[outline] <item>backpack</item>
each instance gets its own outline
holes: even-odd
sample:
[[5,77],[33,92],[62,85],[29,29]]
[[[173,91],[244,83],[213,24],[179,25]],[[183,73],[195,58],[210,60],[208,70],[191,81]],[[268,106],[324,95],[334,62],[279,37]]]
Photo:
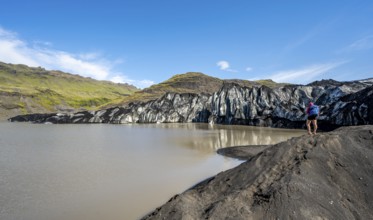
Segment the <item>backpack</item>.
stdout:
[[315,105],[312,105],[309,109],[309,115],[318,115],[319,113],[319,106]]

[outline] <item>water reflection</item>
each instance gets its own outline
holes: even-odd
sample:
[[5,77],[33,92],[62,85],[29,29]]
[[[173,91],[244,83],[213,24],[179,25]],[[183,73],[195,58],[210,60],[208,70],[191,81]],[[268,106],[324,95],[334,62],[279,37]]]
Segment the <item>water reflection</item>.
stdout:
[[[198,130],[198,132],[190,133],[172,139],[172,141],[190,149],[195,149],[202,151],[214,152],[220,148],[232,146],[253,145],[267,145],[274,144],[285,141],[291,137],[300,136],[304,134],[304,130],[277,129],[260,127],[244,126],[211,125],[209,124],[186,124],[182,125],[189,130]],[[171,128],[176,125],[165,125],[164,128]]]

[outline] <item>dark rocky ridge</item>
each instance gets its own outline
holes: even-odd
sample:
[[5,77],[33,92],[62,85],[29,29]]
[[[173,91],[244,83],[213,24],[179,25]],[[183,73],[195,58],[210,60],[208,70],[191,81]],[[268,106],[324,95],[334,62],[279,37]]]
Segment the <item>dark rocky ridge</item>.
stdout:
[[8,119],[12,121],[29,121],[38,123],[148,123],[196,122],[264,126],[292,128],[300,128],[304,126],[306,104],[310,101],[316,102],[321,108],[319,123],[321,129],[330,130],[343,125],[356,125],[373,124],[373,78],[368,80],[347,82],[325,81],[316,82],[311,85],[289,85],[273,88],[264,86],[248,88],[232,83],[226,83],[216,92],[211,95],[207,94],[196,94],[186,93],[182,94],[172,93],[167,93],[159,99],[141,103],[131,103],[123,107],[117,107],[96,111],[87,111],[70,114],[57,113],[53,114],[35,114],[18,116]]
[[249,155],[250,159],[237,167],[221,173],[202,182],[181,194],[174,196],[165,204],[143,218],[144,219],[248,219],[336,219],[342,220],[359,219],[373,219],[373,165],[371,159],[373,155],[373,125],[368,126],[346,127],[338,129],[332,132],[309,136],[297,137],[270,147],[255,155]]

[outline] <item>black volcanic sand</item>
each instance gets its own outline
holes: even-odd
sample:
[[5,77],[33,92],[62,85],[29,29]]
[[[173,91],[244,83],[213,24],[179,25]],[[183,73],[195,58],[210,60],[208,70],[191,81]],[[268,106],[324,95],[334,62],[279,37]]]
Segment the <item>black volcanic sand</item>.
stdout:
[[373,125],[368,126],[346,127],[338,129],[332,132],[308,136],[297,137],[275,145],[250,150],[240,147],[230,150],[230,156],[234,156],[235,152],[239,158],[249,158],[248,160],[235,168],[223,172],[200,183],[188,190],[172,198],[165,204],[142,219],[275,219],[336,219],[340,220],[361,219],[373,219]]

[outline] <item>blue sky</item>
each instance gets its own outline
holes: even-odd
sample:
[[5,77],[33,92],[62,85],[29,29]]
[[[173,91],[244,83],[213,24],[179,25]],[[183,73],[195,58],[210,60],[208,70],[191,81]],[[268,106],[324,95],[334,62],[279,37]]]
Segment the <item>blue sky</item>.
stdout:
[[143,0],[123,1],[107,0],[103,1],[85,0],[64,1],[18,0],[0,0],[1,9],[0,18],[0,61],[11,63],[18,63],[60,70],[97,79],[129,83],[141,88],[164,81],[174,75],[191,71],[200,72],[223,79],[272,79],[278,82],[287,82],[304,84],[320,79],[350,80],[363,79],[373,77],[373,1],[369,0],[311,0],[252,1],[234,0]]

